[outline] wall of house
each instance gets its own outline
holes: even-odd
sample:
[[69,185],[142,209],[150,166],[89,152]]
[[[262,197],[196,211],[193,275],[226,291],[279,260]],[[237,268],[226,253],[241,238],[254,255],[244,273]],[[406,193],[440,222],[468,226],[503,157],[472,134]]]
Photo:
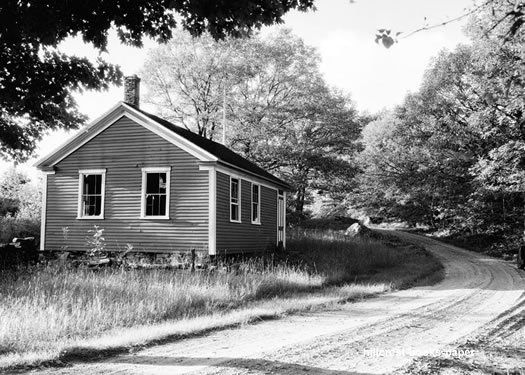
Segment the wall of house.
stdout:
[[[45,250],[87,250],[88,231],[96,225],[103,229],[108,250],[124,250],[129,243],[135,251],[160,251],[164,252],[198,250],[207,250],[208,238],[208,171],[200,171],[196,158],[131,120],[123,117],[83,146],[58,163],[56,173],[48,176],[46,216]],[[142,174],[141,167],[165,167],[171,165],[170,188],[170,220],[150,219],[140,219]],[[79,169],[101,169],[106,168],[106,182],[104,219],[77,219]],[[62,228],[68,228],[66,236]]]
[[277,238],[277,191],[265,186],[261,186],[261,207],[260,211],[261,217],[261,225],[251,223],[251,182],[241,179],[241,223],[230,222],[230,176],[221,172],[216,172],[217,174],[217,245],[217,254],[241,253],[258,252],[275,249]]

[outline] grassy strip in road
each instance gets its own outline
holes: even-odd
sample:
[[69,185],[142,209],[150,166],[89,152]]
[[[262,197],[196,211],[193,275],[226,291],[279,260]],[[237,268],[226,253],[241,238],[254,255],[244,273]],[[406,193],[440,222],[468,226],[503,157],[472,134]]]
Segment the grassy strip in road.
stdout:
[[376,240],[351,240],[337,233],[310,233],[297,235],[289,241],[290,259],[276,262],[272,264],[251,260],[243,262],[236,272],[224,273],[205,272],[192,274],[178,271],[109,269],[96,272],[80,269],[39,268],[11,277],[4,276],[0,281],[2,291],[0,298],[0,370],[42,364],[58,364],[62,361],[96,358],[224,328],[367,297],[415,283],[422,278],[439,270],[439,263],[421,249],[401,243],[387,245]]

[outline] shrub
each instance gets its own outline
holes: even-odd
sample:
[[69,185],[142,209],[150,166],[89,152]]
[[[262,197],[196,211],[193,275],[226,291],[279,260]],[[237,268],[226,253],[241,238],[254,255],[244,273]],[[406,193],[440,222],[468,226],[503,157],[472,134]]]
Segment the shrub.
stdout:
[[0,218],[0,243],[8,243],[15,237],[34,237],[38,240],[40,236],[40,217],[28,217],[19,212],[14,216],[9,214]]
[[39,188],[35,185],[30,183],[29,178],[15,169],[10,169],[0,177],[0,214],[0,243],[8,243],[15,237],[26,237],[30,236],[34,237],[38,240],[40,236],[41,195]]

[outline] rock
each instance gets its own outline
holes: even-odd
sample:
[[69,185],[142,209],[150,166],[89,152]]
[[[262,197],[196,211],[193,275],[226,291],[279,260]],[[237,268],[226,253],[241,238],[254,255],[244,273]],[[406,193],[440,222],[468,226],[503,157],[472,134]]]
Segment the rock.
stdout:
[[93,267],[96,266],[108,265],[110,263],[110,259],[108,258],[98,258],[94,259],[90,259],[88,262],[88,265]]
[[353,238],[356,237],[360,237],[367,236],[369,235],[371,231],[366,226],[362,225],[359,223],[354,223],[346,229],[345,234],[345,235]]

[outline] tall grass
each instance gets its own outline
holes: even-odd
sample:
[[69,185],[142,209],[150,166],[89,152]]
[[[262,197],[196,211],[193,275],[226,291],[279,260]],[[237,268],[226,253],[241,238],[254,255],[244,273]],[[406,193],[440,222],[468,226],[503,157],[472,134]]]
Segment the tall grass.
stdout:
[[328,283],[338,283],[365,279],[386,269],[400,265],[407,261],[404,256],[404,249],[390,247],[379,241],[367,238],[349,238],[339,231],[294,229],[289,234],[290,238],[287,249],[312,272],[316,272],[323,276]]
[[[327,285],[339,284],[340,290],[329,292],[342,296],[354,290],[361,295],[385,290],[402,275],[388,272],[393,269],[400,269],[406,274],[406,268],[401,267],[406,260],[406,250],[388,247],[376,241],[350,240],[336,233],[295,231],[288,242],[289,259],[270,263],[252,259],[243,261],[235,272],[195,272],[164,270],[129,270],[112,268],[99,270],[65,267],[39,266],[22,271],[0,274],[0,366],[11,363],[9,358],[19,358],[14,362],[37,361],[40,353],[58,353],[64,348],[121,328],[153,325],[163,322],[184,321],[201,316],[216,316],[220,312],[253,306],[258,301],[284,297],[290,301],[298,296],[313,292],[321,293]],[[370,284],[378,274],[383,276],[381,285],[354,288],[355,281],[363,280]]]
[[257,269],[255,262],[244,264],[243,270],[236,273],[190,273],[185,271],[108,269],[97,271],[81,269],[44,267],[23,274],[4,276],[1,281],[2,289],[0,300],[0,354],[43,349],[64,338],[73,336],[84,337],[92,336],[111,328],[155,323],[166,320],[186,318],[237,307],[244,303],[258,299],[310,290],[323,284],[323,278],[295,267],[279,266]]

